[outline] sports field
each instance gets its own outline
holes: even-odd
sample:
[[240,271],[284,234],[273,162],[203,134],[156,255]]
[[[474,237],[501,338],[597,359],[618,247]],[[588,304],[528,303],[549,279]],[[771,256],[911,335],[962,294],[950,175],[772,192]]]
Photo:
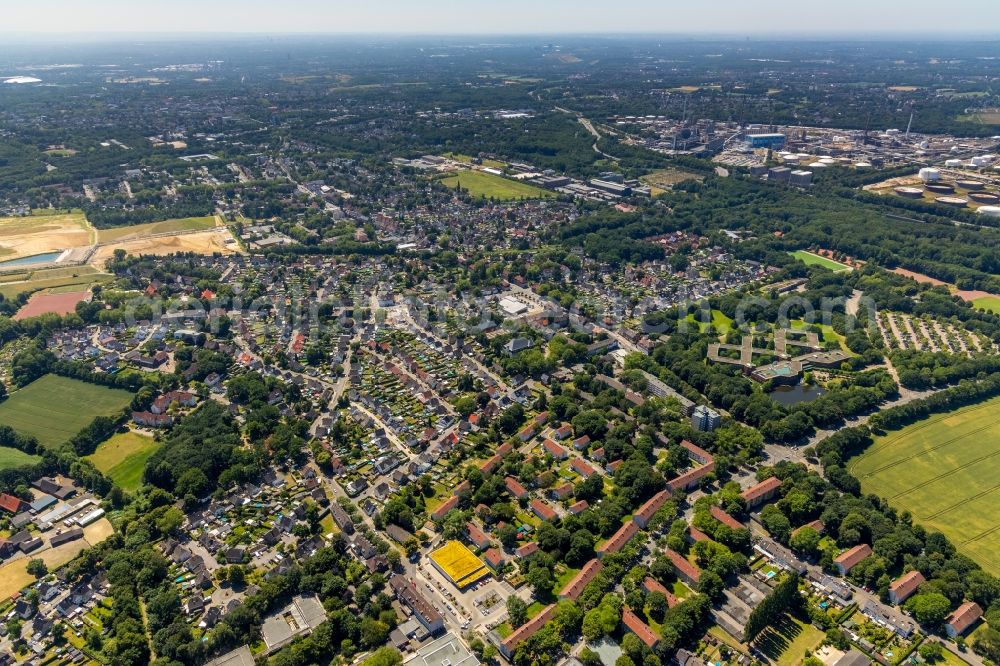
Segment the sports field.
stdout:
[[826,258],[816,254],[803,250],[800,250],[788,253],[809,266],[818,265],[835,272],[850,270],[849,266]]
[[9,425],[19,432],[37,437],[41,445],[50,448],[57,447],[70,439],[99,415],[112,416],[126,407],[133,397],[129,391],[108,388],[51,374],[42,377],[21,389],[12,393],[7,400],[0,404],[0,422]]
[[850,461],[849,469],[860,481],[864,492],[880,495],[897,508],[911,511],[916,522],[945,534],[959,549],[995,575],[1000,575],[1000,397],[989,401],[927,419],[877,439],[866,452]]
[[206,216],[165,220],[159,222],[102,229],[98,233],[99,243],[142,238],[157,234],[172,233],[210,229],[218,225],[215,216]]
[[6,447],[0,447],[0,471],[28,466],[41,462],[41,458],[37,456],[27,454],[17,449]]
[[85,457],[124,491],[135,491],[141,484],[145,463],[159,446],[152,437],[130,431],[126,433],[119,433],[99,445],[94,454]]
[[430,555],[432,561],[443,574],[457,587],[461,589],[475,582],[489,573],[483,562],[468,548],[459,541],[450,541]]
[[538,187],[481,171],[463,171],[455,175],[444,178],[440,181],[448,187],[454,188],[459,185],[472,196],[490,198],[501,200],[510,200],[526,198],[546,198],[553,197],[554,193]]

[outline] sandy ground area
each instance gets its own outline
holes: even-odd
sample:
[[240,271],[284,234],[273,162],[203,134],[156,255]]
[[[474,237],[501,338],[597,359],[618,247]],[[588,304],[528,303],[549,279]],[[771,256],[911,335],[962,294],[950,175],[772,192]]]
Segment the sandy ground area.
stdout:
[[913,279],[919,283],[931,284],[936,286],[943,285],[947,285],[952,293],[966,301],[971,302],[977,299],[989,297],[996,298],[1000,298],[1000,295],[995,294],[979,290],[960,290],[953,286],[947,283],[929,276],[900,268],[895,268],[893,272]]
[[37,254],[87,245],[92,242],[92,233],[82,215],[62,215],[0,218],[0,261],[4,261]]
[[103,266],[106,260],[113,257],[115,249],[122,248],[130,255],[164,255],[182,252],[191,252],[199,254],[211,254],[217,252],[221,254],[232,254],[238,252],[238,246],[231,241],[232,237],[227,229],[222,229],[181,235],[131,240],[100,247],[92,258],[91,263],[98,266]]

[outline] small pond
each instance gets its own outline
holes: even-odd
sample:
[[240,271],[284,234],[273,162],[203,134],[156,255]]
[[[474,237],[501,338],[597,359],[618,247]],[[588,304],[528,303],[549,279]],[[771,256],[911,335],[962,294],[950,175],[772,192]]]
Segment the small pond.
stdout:
[[31,266],[53,262],[62,254],[61,250],[51,252],[43,253],[0,262],[0,269],[11,268],[25,266]]
[[775,401],[784,406],[789,407],[798,404],[812,401],[826,393],[823,388],[813,385],[808,385],[799,384],[792,386],[778,386],[768,395]]

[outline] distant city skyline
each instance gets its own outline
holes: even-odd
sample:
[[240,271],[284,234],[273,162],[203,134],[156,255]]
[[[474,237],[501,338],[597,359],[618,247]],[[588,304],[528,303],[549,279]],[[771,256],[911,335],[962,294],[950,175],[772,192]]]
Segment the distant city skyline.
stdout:
[[426,34],[536,34],[589,33],[704,34],[737,36],[770,35],[812,37],[826,35],[849,37],[905,35],[940,36],[970,34],[989,39],[1000,37],[1000,3],[995,0],[955,0],[943,6],[938,0],[838,0],[834,2],[809,2],[805,0],[704,0],[697,2],[670,0],[447,0],[371,0],[364,2],[333,0],[146,0],[38,0],[3,3],[0,33],[60,34],[65,33],[181,33]]

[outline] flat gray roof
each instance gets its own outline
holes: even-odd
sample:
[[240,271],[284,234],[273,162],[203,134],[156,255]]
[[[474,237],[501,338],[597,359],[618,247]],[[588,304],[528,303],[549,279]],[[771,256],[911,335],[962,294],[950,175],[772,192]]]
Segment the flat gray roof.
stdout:
[[407,661],[407,666],[479,666],[480,662],[468,649],[462,641],[451,633],[447,633],[417,650],[413,658]]

